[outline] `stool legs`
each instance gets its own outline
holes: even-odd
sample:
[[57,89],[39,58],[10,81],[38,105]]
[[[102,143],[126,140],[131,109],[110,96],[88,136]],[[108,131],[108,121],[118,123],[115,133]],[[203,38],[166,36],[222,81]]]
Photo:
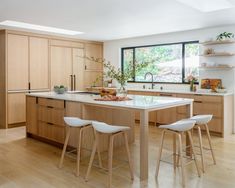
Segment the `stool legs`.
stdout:
[[204,159],[204,154],[202,140],[201,129],[198,125],[198,129],[199,143],[201,156],[202,170],[204,172],[205,172]]
[[212,146],[211,139],[208,126],[207,124],[203,125],[205,126],[207,136],[209,144],[210,149],[212,156],[214,164],[216,164],[216,161],[214,153]]
[[79,176],[80,168],[80,161],[81,151],[81,147],[82,143],[80,142],[82,142],[83,128],[82,128],[80,129],[79,130],[79,136],[77,148],[77,163],[76,176]]
[[109,176],[108,180],[109,178],[108,183],[108,187],[111,187],[112,183],[112,167],[113,153],[113,149],[114,135],[111,135],[110,138],[109,144],[108,159],[108,176]]
[[176,162],[177,162],[176,159],[176,136],[177,135],[173,134],[173,159],[174,173],[176,170],[176,165],[177,167]]
[[134,179],[133,166],[130,154],[129,146],[128,142],[127,133],[125,132],[123,133],[124,137],[126,150],[129,164],[129,167],[132,181]]
[[185,185],[185,177],[184,166],[183,157],[182,142],[182,138],[181,134],[176,134],[178,135],[179,145],[179,156],[181,169],[182,177],[182,184],[184,188]]
[[62,154],[61,157],[59,165],[59,168],[61,168],[63,163],[64,157],[67,147],[70,135],[70,132],[71,128],[69,127],[67,127],[67,131],[65,141],[63,148]]
[[160,146],[157,160],[156,171],[156,175],[155,173],[156,177],[158,177],[159,171],[160,163],[162,152],[164,140],[165,132],[165,130],[163,130],[161,137]]
[[199,168],[198,163],[194,149],[194,146],[192,136],[190,131],[187,131],[189,138],[191,146],[192,155],[194,156],[194,160],[195,164],[198,174],[199,178],[201,176]]

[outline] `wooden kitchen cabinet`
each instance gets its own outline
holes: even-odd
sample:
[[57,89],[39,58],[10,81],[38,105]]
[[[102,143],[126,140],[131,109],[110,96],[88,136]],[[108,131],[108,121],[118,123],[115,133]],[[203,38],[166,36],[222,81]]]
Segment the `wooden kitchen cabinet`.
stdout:
[[29,78],[28,65],[29,67],[29,53],[28,48],[29,50],[28,42],[29,44],[28,38],[27,36],[11,34],[7,34],[7,63],[8,61],[7,68],[7,72],[8,90],[28,90]]
[[[89,58],[93,57],[96,58],[103,58],[103,49],[102,45],[98,44],[89,44],[89,43],[85,45],[85,56]],[[98,63],[88,60],[89,59],[85,59],[85,70],[92,70],[99,71],[103,71],[103,65],[100,63]]]
[[37,116],[37,99],[34,97],[27,97],[26,100],[26,120],[27,124],[26,125],[26,129],[27,133],[29,133],[37,135],[38,133]]
[[26,100],[25,93],[9,93],[8,96],[8,124],[12,125],[10,124],[22,123],[26,121]]
[[51,85],[52,89],[55,85],[63,85],[67,87],[68,87],[69,90],[71,90],[71,86],[72,78],[71,79],[72,73],[72,49],[67,47],[51,46]]
[[34,37],[30,37],[29,40],[29,60],[30,64],[29,69],[29,75],[30,89],[35,90],[45,89],[49,89],[49,43],[48,39],[44,38]]

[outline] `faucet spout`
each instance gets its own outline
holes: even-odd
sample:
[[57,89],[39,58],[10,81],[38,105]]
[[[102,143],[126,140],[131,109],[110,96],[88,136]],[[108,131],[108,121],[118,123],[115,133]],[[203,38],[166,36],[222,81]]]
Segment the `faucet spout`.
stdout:
[[147,76],[150,75],[151,77],[151,88],[154,89],[153,76],[154,75],[150,72],[147,72],[145,75],[145,80]]

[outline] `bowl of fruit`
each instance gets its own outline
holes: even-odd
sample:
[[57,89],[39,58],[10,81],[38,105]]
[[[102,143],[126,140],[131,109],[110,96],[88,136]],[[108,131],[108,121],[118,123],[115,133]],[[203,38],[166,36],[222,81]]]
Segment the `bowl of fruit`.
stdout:
[[58,86],[54,86],[54,92],[58,94],[63,94],[67,91],[67,87],[66,87],[62,85]]

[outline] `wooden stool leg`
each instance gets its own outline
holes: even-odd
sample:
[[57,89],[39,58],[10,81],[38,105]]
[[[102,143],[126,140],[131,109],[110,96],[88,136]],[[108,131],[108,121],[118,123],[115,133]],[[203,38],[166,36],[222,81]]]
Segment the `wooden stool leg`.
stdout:
[[112,167],[113,153],[113,149],[114,135],[111,135],[110,138],[109,147],[108,156],[109,154],[108,159],[108,174],[109,178],[108,185],[109,188],[112,186]]
[[130,154],[129,146],[127,137],[127,133],[125,132],[123,132],[123,135],[124,137],[126,150],[129,163],[129,165],[131,177],[132,181],[134,179],[133,168],[132,162]]
[[99,139],[99,135],[97,132],[96,137],[97,138],[95,138],[97,142],[97,150],[99,165],[99,167],[102,168],[102,162],[100,152]]
[[90,172],[94,159],[97,148],[97,142],[96,137],[98,136],[95,136],[95,138],[92,151],[89,163],[87,171],[85,178],[85,181],[88,181],[88,179]]
[[209,144],[211,153],[212,155],[213,161],[215,165],[216,163],[216,161],[214,153],[212,146],[210,134],[209,129],[207,124],[203,125],[205,126],[206,131]]
[[182,138],[181,134],[178,134],[179,144],[179,156],[181,164],[180,167],[181,165],[182,180],[182,184],[184,188],[185,185],[185,177],[184,166],[183,157],[182,142]]
[[67,131],[65,141],[63,148],[63,149],[60,161],[59,166],[59,168],[61,168],[63,163],[64,157],[67,147],[70,135],[70,129],[72,128],[68,127],[67,126]]
[[161,137],[160,146],[158,156],[156,168],[156,172],[155,176],[158,177],[160,164],[161,156],[163,147],[165,132],[165,130],[163,130]]
[[176,136],[177,135],[173,134],[173,159],[174,173],[176,170]]
[[187,131],[189,138],[190,141],[192,154],[194,157],[195,164],[198,174],[199,178],[201,176],[198,164],[195,152],[194,151],[194,146],[192,136],[190,131]]
[[198,125],[198,131],[199,143],[201,156],[202,170],[204,172],[205,172],[204,157],[204,153],[202,140],[201,129]]
[[81,149],[82,142],[83,128],[79,128],[79,137],[77,147],[77,163],[76,176],[79,176],[80,168],[80,163]]

